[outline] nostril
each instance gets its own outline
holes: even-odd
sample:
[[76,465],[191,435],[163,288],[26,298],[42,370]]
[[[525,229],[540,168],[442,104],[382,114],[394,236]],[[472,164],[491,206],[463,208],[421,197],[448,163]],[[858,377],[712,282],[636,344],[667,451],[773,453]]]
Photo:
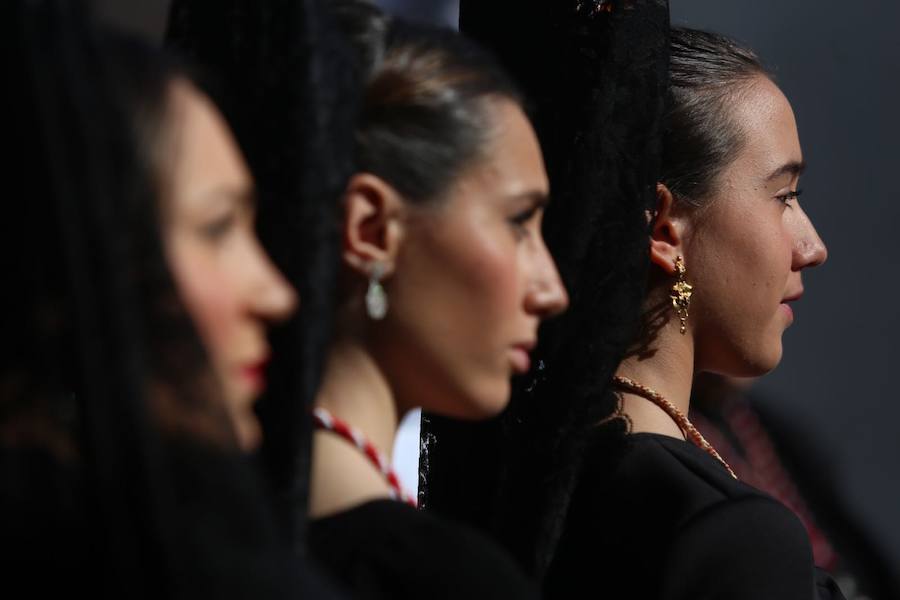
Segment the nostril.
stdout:
[[555,285],[546,290],[540,304],[540,309],[539,313],[542,318],[547,318],[555,316],[565,311],[568,306],[569,300],[568,295],[565,289],[561,284]]
[[819,255],[817,264],[820,265],[826,262],[828,256],[828,252],[827,248],[824,243],[820,241],[819,245],[819,249],[818,253]]
[[814,240],[804,240],[797,247],[795,255],[795,269],[800,269],[813,267],[821,265],[827,260],[828,254],[827,249],[820,239]]

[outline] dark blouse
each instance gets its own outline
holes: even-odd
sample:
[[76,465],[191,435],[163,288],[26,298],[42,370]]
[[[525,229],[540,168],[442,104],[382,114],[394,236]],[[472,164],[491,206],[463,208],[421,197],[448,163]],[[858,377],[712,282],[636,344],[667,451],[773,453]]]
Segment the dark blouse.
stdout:
[[308,537],[311,553],[321,566],[358,598],[369,599],[392,599],[415,598],[442,599],[459,598],[467,600],[494,599],[522,599],[537,598],[537,590],[502,551],[486,538],[467,526],[439,518],[394,500],[375,500],[337,514],[310,522]]
[[[4,590],[14,590],[3,597],[17,597],[16,588],[35,598],[156,598],[171,597],[261,600],[307,598],[320,600],[345,598],[307,562],[298,559],[275,538],[275,524],[268,516],[268,504],[259,496],[255,478],[245,478],[244,459],[188,444],[172,448],[171,489],[177,503],[177,512],[166,514],[145,512],[142,503],[109,503],[101,507],[87,485],[84,469],[73,463],[63,464],[42,449],[0,447],[0,536],[4,549],[0,552]],[[164,527],[177,531],[178,555],[167,554],[135,526],[123,537],[130,545],[111,548],[105,528],[110,521],[133,526],[135,518],[148,523],[165,515]],[[164,571],[164,560],[175,562],[176,573]],[[165,587],[177,581],[178,590]],[[108,563],[113,555],[119,563],[115,565]],[[114,520],[109,510],[115,510],[119,518]]]
[[689,442],[657,434],[639,433],[628,436],[625,449],[615,458],[599,444],[589,448],[584,471],[574,494],[566,526],[545,583],[546,598],[591,597],[601,598],[762,600],[835,599],[844,598],[828,576],[814,567],[809,543],[804,528],[793,513],[767,495],[735,479],[713,458]]

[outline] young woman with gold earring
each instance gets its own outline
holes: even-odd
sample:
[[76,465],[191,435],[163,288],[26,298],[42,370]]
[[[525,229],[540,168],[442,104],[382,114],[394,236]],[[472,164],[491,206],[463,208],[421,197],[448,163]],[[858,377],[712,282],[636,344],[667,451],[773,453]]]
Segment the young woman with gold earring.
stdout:
[[650,271],[641,334],[612,378],[620,400],[617,415],[596,434],[624,423],[627,434],[612,454],[609,444],[590,453],[576,490],[546,587],[554,597],[565,596],[594,577],[592,564],[607,567],[604,588],[610,597],[779,599],[843,597],[828,576],[815,570],[805,530],[791,511],[768,496],[737,480],[730,467],[687,418],[693,375],[708,371],[743,377],[762,375],[775,367],[782,357],[782,333],[793,321],[792,303],[803,294],[801,271],[824,263],[827,249],[797,200],[804,162],[791,105],[751,51],[720,35],[673,27],[671,34],[670,80],[662,140],[663,154],[656,208],[648,214]]

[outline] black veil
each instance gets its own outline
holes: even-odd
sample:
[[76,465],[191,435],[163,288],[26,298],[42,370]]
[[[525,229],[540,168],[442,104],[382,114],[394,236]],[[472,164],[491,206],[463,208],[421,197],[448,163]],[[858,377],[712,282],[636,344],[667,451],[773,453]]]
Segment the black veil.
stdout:
[[654,206],[661,150],[659,136],[668,69],[668,1],[660,0],[565,1],[533,0],[525,2],[461,0],[460,29],[494,51],[521,84],[534,104],[533,119],[544,151],[553,198],[545,217],[544,235],[571,296],[569,312],[543,326],[533,372],[515,384],[511,405],[499,419],[483,424],[459,423],[429,415],[423,415],[420,498],[424,508],[473,522],[502,542],[529,573],[540,578],[550,560],[564,520],[588,430],[611,414],[616,404],[608,382],[637,332],[648,268],[646,210]]
[[238,450],[217,386],[207,371],[205,353],[179,300],[162,250],[155,185],[143,168],[114,50],[126,49],[112,38],[98,35],[84,5],[76,0],[9,0],[0,7],[2,34],[8,45],[4,57],[7,132],[3,139],[10,162],[8,180],[24,184],[6,189],[0,239],[4,285],[2,360],[0,364],[0,534],[3,538],[5,587],[38,595],[87,593],[96,597],[291,597],[307,581],[275,536],[276,527],[254,471]]
[[281,329],[273,340],[274,362],[270,368],[270,389],[259,405],[265,435],[261,458],[278,503],[281,526],[298,553],[304,550],[311,422],[310,413],[331,332],[339,255],[338,221],[342,192],[353,169],[352,148],[358,86],[355,64],[324,0],[174,0],[170,10],[166,42],[206,71],[212,83],[213,95],[235,132],[258,184],[259,234],[276,263],[300,293],[301,306],[298,317]]

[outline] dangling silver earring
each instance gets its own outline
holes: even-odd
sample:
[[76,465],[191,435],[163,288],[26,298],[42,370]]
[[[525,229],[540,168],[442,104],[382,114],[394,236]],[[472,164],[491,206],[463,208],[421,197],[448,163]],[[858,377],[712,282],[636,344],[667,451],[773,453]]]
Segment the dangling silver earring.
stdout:
[[381,263],[377,262],[373,264],[369,279],[369,283],[365,297],[366,310],[369,317],[374,320],[381,320],[386,316],[388,308],[388,300],[387,295],[380,281],[384,275],[385,268]]

